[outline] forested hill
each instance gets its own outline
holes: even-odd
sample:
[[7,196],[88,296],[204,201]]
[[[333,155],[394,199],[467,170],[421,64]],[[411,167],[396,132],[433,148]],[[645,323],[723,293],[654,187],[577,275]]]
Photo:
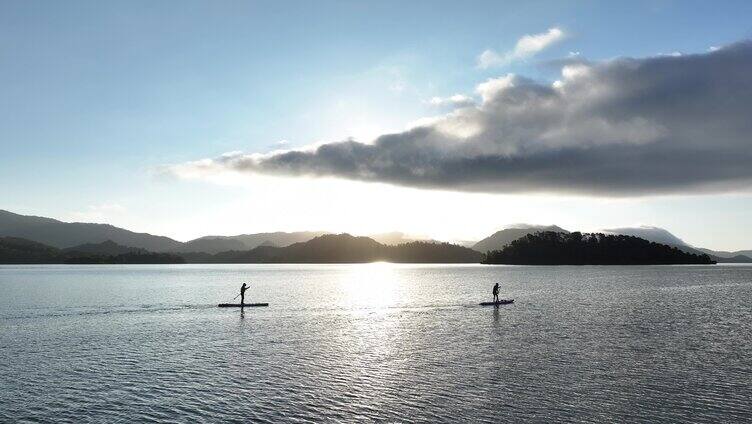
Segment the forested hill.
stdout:
[[307,242],[296,243],[286,247],[260,246],[251,250],[222,252],[214,255],[202,254],[183,254],[187,261],[195,263],[362,263],[383,261],[401,263],[478,263],[482,258],[482,254],[471,249],[447,243],[413,242],[393,246],[381,244],[368,237],[357,237],[347,234],[329,235],[318,236]]
[[[181,257],[173,254],[148,252],[142,249],[137,249],[120,246],[110,241],[105,242],[99,245],[83,245],[76,248],[63,250],[50,246],[21,238],[9,237],[0,237],[0,264],[159,264],[182,263],[186,261]],[[96,248],[105,249],[97,252]]]
[[579,233],[539,232],[513,241],[504,249],[489,252],[482,263],[489,264],[546,265],[640,265],[663,264],[715,264],[708,255],[698,255],[687,253],[674,247],[652,242],[634,236]]
[[286,247],[260,246],[253,249],[221,252],[216,254],[198,253],[184,253],[178,254],[158,253],[119,245],[111,241],[95,244],[88,244],[66,249],[60,249],[25,239],[10,237],[0,237],[0,264],[125,264],[180,263],[188,262],[197,263],[361,263],[383,261],[403,263],[479,263],[482,258],[482,254],[471,249],[446,243],[416,242],[405,243],[395,246],[385,245],[367,237],[357,237],[346,234],[324,235],[305,242],[296,243]]

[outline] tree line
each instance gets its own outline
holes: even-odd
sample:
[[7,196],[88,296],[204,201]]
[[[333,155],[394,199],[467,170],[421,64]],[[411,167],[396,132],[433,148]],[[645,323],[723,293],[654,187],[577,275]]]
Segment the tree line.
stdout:
[[487,252],[482,263],[487,264],[548,265],[621,265],[682,264],[715,264],[708,255],[695,255],[667,245],[652,242],[632,236],[597,233],[581,233],[537,232],[513,241],[503,249]]
[[185,259],[178,255],[166,253],[156,253],[143,250],[134,251],[117,254],[109,254],[74,251],[60,249],[40,243],[20,238],[10,237],[0,237],[0,264],[162,264],[185,263]]

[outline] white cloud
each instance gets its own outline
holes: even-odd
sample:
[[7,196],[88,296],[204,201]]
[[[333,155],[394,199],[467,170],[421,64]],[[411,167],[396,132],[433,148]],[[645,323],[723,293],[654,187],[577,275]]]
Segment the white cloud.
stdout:
[[497,78],[490,79],[483,83],[479,84],[476,88],[476,92],[481,95],[484,104],[486,103],[500,92],[514,86],[515,74],[509,74],[505,76]]
[[502,54],[490,49],[483,51],[479,56],[477,62],[478,67],[482,69],[505,65],[517,60],[522,60],[533,56],[544,49],[561,40],[566,36],[565,32],[556,26],[543,33],[523,36],[517,42],[513,50],[507,52]]
[[464,107],[474,105],[474,100],[470,97],[466,95],[460,94],[456,94],[448,97],[434,97],[430,99],[427,103],[435,107],[453,107],[451,108]]
[[288,151],[271,154],[231,154],[172,167],[175,174],[217,174],[236,173],[330,177],[434,189],[507,193],[525,192],[574,193],[622,196],[752,189],[752,147],[749,111],[752,107],[752,40],[731,45],[709,53],[620,59],[567,65],[562,68],[561,80],[551,85],[511,74],[483,82],[476,87],[482,103],[457,109],[402,132],[383,134],[369,144],[350,140],[322,144],[313,149]]

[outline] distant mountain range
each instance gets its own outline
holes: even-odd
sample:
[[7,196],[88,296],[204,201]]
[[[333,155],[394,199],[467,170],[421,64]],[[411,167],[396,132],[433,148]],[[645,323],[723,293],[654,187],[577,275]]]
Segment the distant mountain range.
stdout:
[[143,249],[130,248],[118,245],[111,241],[104,242],[100,245],[89,244],[62,250],[51,246],[21,238],[11,237],[0,237],[0,264],[173,264],[186,262],[183,258],[175,254],[150,252]]
[[513,241],[534,233],[544,231],[567,233],[569,232],[555,225],[547,226],[525,225],[520,225],[498,231],[490,236],[474,244],[472,248],[477,251],[485,253],[489,251],[500,250],[507,246]]
[[284,247],[258,246],[250,250],[228,251],[215,254],[191,252],[181,253],[155,253],[140,249],[121,246],[111,241],[107,241],[99,244],[87,244],[61,250],[51,246],[24,239],[12,237],[0,237],[0,264],[101,264],[196,263],[361,263],[383,261],[402,263],[479,263],[484,255],[471,249],[446,243],[416,242],[403,243],[397,246],[385,245],[367,237],[357,237],[346,234],[328,234]]
[[648,226],[643,227],[621,228],[603,230],[604,233],[611,234],[615,234],[628,235],[642,238],[649,241],[665,244],[672,247],[675,247],[685,252],[698,255],[703,254],[708,254],[714,260],[718,262],[733,263],[748,263],[752,262],[752,250],[747,250],[732,252],[715,251],[710,249],[697,248],[690,245],[666,230],[661,228]]
[[347,234],[325,234],[304,242],[295,243],[285,247],[259,246],[251,250],[222,252],[212,255],[208,254],[190,253],[182,254],[187,262],[194,263],[359,263],[383,261],[399,263],[478,263],[482,258],[482,253],[461,246],[444,243],[421,242],[415,241],[394,246],[380,243],[368,237],[358,237]]
[[192,240],[185,243],[173,251],[180,252],[200,252],[213,254],[233,250],[249,250],[263,245],[268,246],[284,247],[295,243],[307,241],[325,234],[325,232],[317,232],[306,231],[302,232],[277,232],[267,233],[247,234],[232,236],[207,236]]
[[76,246],[88,243],[99,243],[110,240],[120,245],[140,248],[155,252],[166,252],[179,249],[182,243],[167,237],[153,235],[145,233],[137,233],[107,224],[79,223],[68,223],[49,218],[21,215],[2,210],[0,210],[0,236],[15,237],[31,240],[60,249]]
[[708,249],[702,248],[697,249],[708,254],[716,257],[729,259],[740,258],[740,257],[750,259],[748,258],[752,258],[752,250],[744,250],[732,252],[724,251],[716,251]]
[[[189,258],[208,257],[214,255],[225,255],[229,258],[234,255],[226,252],[246,252],[261,247],[270,252],[276,249],[310,241],[327,233],[320,231],[280,232],[245,234],[230,236],[204,236],[184,243],[167,237],[130,231],[107,224],[81,223],[69,223],[49,218],[21,215],[0,209],[0,237],[13,237],[25,239],[67,251],[74,249],[86,254],[117,255],[142,251],[162,253],[177,253]],[[705,253],[718,262],[752,262],[752,249],[734,252],[716,251],[691,246],[664,229],[655,227],[633,227],[603,230],[603,233],[629,235],[678,248],[688,253],[697,254]],[[545,226],[520,224],[499,231],[477,242],[463,242],[462,245],[482,253],[501,249],[517,239],[543,231],[566,233],[570,231],[554,225]],[[368,236],[373,242],[386,246],[393,246],[420,241],[399,232],[392,232]],[[429,244],[442,244],[428,239]]]
[[616,234],[627,235],[642,238],[653,242],[665,244],[671,246],[689,246],[688,244],[668,231],[658,227],[645,226],[641,227],[630,227],[610,229],[604,229],[602,233],[609,234]]
[[[214,254],[229,251],[249,250],[260,246],[277,247],[284,247],[296,243],[305,242],[328,233],[318,231],[303,231],[299,232],[279,232],[248,234],[232,236],[207,236],[189,241],[175,251],[180,252],[200,252]],[[366,236],[384,245],[396,245],[420,240],[411,238],[400,232],[379,233]]]
[[[16,237],[31,240],[61,249],[89,244],[96,245],[109,241],[118,245],[148,250],[154,252],[169,252],[182,253],[193,252],[214,254],[234,250],[248,250],[261,246],[285,247],[295,243],[304,242],[328,233],[321,231],[276,232],[234,235],[235,236],[205,236],[186,242],[182,242],[166,237],[143,233],[138,233],[106,224],[82,223],[69,223],[49,218],[21,215],[0,209],[0,236]],[[387,245],[394,245],[418,240],[411,238],[400,232],[390,232],[367,236],[378,242]]]

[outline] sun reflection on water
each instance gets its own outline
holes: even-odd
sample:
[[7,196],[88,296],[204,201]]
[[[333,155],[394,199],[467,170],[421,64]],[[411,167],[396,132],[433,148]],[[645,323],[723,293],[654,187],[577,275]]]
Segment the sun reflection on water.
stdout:
[[398,283],[398,278],[395,264],[384,262],[377,262],[353,266],[340,282],[345,303],[354,308],[377,309],[394,306],[398,300],[396,295]]

